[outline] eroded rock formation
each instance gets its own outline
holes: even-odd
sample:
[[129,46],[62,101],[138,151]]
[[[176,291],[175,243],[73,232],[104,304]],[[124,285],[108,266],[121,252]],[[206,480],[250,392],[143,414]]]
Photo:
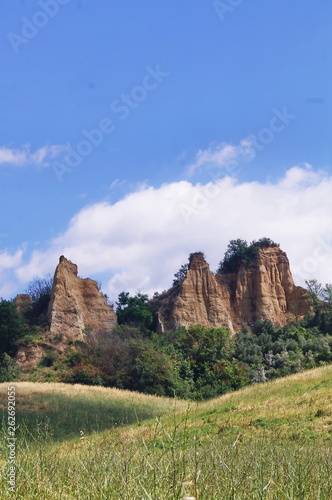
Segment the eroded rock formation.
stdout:
[[187,276],[180,286],[174,287],[166,293],[161,302],[161,306],[158,313],[158,323],[159,331],[163,331],[176,328],[181,325],[186,326],[201,324],[208,327],[225,327],[234,332],[239,331],[243,326],[252,324],[257,320],[268,319],[274,324],[285,325],[288,319],[303,315],[311,309],[308,303],[308,291],[301,287],[295,286],[291,273],[287,255],[278,247],[260,248],[255,266],[247,269],[242,265],[237,274],[212,274],[202,253],[191,254]]
[[83,280],[77,276],[78,270],[77,266],[61,255],[60,260],[55,272],[50,302],[48,310],[48,315],[51,336],[61,336],[75,340],[85,340],[87,335],[103,331],[110,331],[116,325],[117,321],[116,315],[112,307],[107,304],[104,295],[99,292],[97,282],[88,278]]
[[30,344],[28,345],[20,345],[17,352],[16,357],[16,361],[19,367],[24,371],[29,371],[37,368],[38,365],[45,354],[46,350],[51,351],[52,346],[44,344],[40,345],[41,344]]
[[32,300],[30,295],[28,294],[18,294],[14,300],[14,303],[20,316],[24,316],[28,311],[32,309]]

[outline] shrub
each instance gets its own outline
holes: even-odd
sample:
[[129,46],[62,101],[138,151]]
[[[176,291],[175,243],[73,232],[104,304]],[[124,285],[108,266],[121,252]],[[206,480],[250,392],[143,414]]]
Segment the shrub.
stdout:
[[72,368],[72,369],[62,376],[62,382],[75,384],[94,385],[100,386],[104,385],[103,375],[99,369],[93,366],[80,365]]
[[80,364],[82,361],[82,355],[80,352],[76,351],[74,352],[70,352],[72,353],[68,354],[65,360],[65,361],[68,365],[68,366],[72,367],[80,365]]
[[7,382],[14,379],[16,377],[17,373],[17,368],[15,360],[8,355],[9,354],[4,353],[0,358],[0,382]]
[[39,366],[46,367],[50,367],[54,364],[58,357],[58,352],[54,351],[47,351],[43,357],[41,359],[39,363]]

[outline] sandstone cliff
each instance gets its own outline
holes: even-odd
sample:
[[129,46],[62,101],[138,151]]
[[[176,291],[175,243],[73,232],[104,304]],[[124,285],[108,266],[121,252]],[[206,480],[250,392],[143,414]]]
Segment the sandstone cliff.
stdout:
[[186,326],[201,324],[207,327],[225,327],[234,332],[239,331],[244,326],[252,324],[257,320],[268,319],[274,324],[285,325],[288,319],[303,315],[310,310],[307,290],[294,285],[287,256],[279,247],[260,248],[255,266],[247,269],[242,265],[237,274],[213,274],[210,270],[202,253],[194,253],[190,257],[188,273],[182,284],[171,289],[162,299],[158,314],[158,327],[160,332],[176,328],[181,325]]
[[20,316],[24,316],[28,311],[32,309],[32,302],[31,298],[29,294],[18,294],[14,300],[14,303]]
[[60,335],[73,340],[85,340],[87,334],[91,334],[100,331],[110,331],[116,325],[117,321],[116,315],[112,307],[107,304],[105,298],[98,290],[98,286],[97,282],[88,278],[83,280],[77,276],[78,271],[77,266],[61,255],[60,260],[55,272],[50,302],[48,310],[48,315],[51,336]]

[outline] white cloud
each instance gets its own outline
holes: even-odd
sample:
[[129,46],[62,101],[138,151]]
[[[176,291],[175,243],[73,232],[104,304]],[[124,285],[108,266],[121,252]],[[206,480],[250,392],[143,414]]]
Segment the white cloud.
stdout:
[[229,177],[202,185],[184,181],[163,185],[158,188],[144,186],[114,204],[105,202],[87,206],[72,218],[66,231],[57,238],[51,241],[48,248],[33,252],[27,263],[16,266],[16,276],[22,286],[37,275],[44,276],[53,271],[61,254],[78,264],[80,276],[92,276],[98,274],[98,280],[102,277],[104,291],[114,299],[123,290],[134,292],[139,289],[148,294],[168,288],[171,284],[173,275],[187,259],[190,252],[203,250],[213,271],[224,254],[228,240],[240,237],[249,241],[267,236],[279,242],[290,258],[295,280],[298,284],[315,277],[324,283],[332,281],[332,237],[331,224],[332,202],[332,178],[305,166],[292,168],[276,184],[253,182],[239,183]]
[[322,170],[314,171],[310,164],[305,163],[303,167],[295,166],[288,170],[285,175],[281,185],[286,188],[294,188],[304,186],[313,186],[317,184],[322,182],[327,176]]
[[21,262],[24,251],[24,249],[20,247],[14,254],[10,254],[7,250],[4,250],[0,252],[0,272],[4,271],[5,270],[17,267]]
[[12,254],[5,250],[0,252],[0,297],[10,297],[14,293],[16,288],[16,284],[12,280],[12,275],[11,271],[19,267],[22,263],[22,259],[24,252],[24,248],[19,248],[16,252]]
[[245,139],[241,140],[239,144],[235,146],[224,142],[220,143],[211,143],[207,149],[203,150],[199,150],[193,163],[187,168],[187,174],[192,175],[197,171],[212,167],[225,169],[224,170],[230,174],[240,161],[249,161],[253,159],[256,153],[251,140],[249,136]]
[[68,150],[68,146],[64,145],[46,145],[32,152],[29,144],[24,146],[20,149],[11,148],[4,146],[0,146],[0,164],[19,166],[23,166],[32,164],[45,167],[50,165],[50,161],[64,153]]

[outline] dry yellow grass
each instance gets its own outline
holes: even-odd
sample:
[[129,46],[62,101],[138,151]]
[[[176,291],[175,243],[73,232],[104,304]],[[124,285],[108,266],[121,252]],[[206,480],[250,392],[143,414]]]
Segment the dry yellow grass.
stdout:
[[[139,406],[152,406],[163,412],[174,409],[174,399],[113,388],[94,386],[90,386],[78,384],[51,383],[17,382],[0,383],[0,394],[2,403],[0,409],[6,405],[8,386],[14,385],[16,389],[16,402],[18,406],[23,403],[32,403],[32,396],[41,395],[61,395],[70,398],[76,397],[88,400],[96,400],[96,401],[112,399],[114,401],[133,403]],[[176,401],[177,410],[184,410],[187,406],[187,402],[179,400]]]
[[55,393],[70,396],[74,394],[89,397],[93,395],[100,394],[104,396],[119,399],[128,399],[128,397],[134,397],[143,400],[166,400],[171,401],[171,399],[157,396],[138,393],[134,393],[131,391],[114,388],[95,386],[91,386],[79,384],[54,383],[50,382],[48,383],[24,382],[9,382],[0,384],[0,394],[7,393],[7,387],[13,384],[22,396],[34,394]]

